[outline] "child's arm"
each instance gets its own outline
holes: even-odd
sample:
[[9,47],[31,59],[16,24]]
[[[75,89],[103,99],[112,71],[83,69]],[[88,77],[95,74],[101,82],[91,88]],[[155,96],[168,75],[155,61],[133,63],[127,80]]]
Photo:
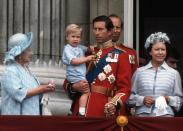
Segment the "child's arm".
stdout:
[[94,55],[90,55],[86,57],[74,58],[71,60],[71,64],[73,65],[77,65],[85,63],[92,60],[94,57]]

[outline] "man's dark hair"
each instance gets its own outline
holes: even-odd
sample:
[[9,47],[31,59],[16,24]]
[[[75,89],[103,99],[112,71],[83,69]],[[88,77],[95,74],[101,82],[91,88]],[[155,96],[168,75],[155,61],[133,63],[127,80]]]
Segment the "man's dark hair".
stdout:
[[110,18],[104,15],[100,15],[102,16],[97,16],[97,17],[93,19],[93,26],[95,22],[105,22],[105,27],[106,27],[108,31],[112,30],[114,27],[112,22]]
[[118,18],[121,22],[121,29],[123,29],[124,24],[122,20],[118,15],[114,14],[111,14],[107,17],[112,18]]

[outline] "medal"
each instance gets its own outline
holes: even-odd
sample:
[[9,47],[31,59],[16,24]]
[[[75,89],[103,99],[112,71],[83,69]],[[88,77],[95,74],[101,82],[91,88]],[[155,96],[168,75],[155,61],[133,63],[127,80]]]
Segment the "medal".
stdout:
[[106,76],[103,72],[99,74],[98,77],[99,80],[102,81],[106,79]]
[[112,74],[108,76],[108,80],[110,83],[111,84],[115,82],[115,78],[113,74]]
[[105,73],[107,74],[111,72],[112,70],[111,66],[109,64],[107,65],[103,68]]

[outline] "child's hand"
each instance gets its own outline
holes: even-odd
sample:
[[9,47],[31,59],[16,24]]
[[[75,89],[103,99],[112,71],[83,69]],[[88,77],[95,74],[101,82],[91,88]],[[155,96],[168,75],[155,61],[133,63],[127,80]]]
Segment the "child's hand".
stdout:
[[94,61],[95,59],[95,55],[91,55],[87,56],[88,61]]

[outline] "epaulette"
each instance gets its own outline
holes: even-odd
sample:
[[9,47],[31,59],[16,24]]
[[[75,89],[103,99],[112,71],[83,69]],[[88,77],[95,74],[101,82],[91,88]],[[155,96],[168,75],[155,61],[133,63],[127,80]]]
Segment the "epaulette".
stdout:
[[126,53],[126,51],[122,49],[119,45],[114,45],[114,49],[115,48],[122,51]]
[[128,46],[123,43],[119,43],[115,42],[114,45],[116,45],[120,47],[120,46],[125,48],[132,49],[134,48]]
[[132,49],[133,51],[133,48],[128,46],[121,43],[120,47],[121,46],[125,48]]

